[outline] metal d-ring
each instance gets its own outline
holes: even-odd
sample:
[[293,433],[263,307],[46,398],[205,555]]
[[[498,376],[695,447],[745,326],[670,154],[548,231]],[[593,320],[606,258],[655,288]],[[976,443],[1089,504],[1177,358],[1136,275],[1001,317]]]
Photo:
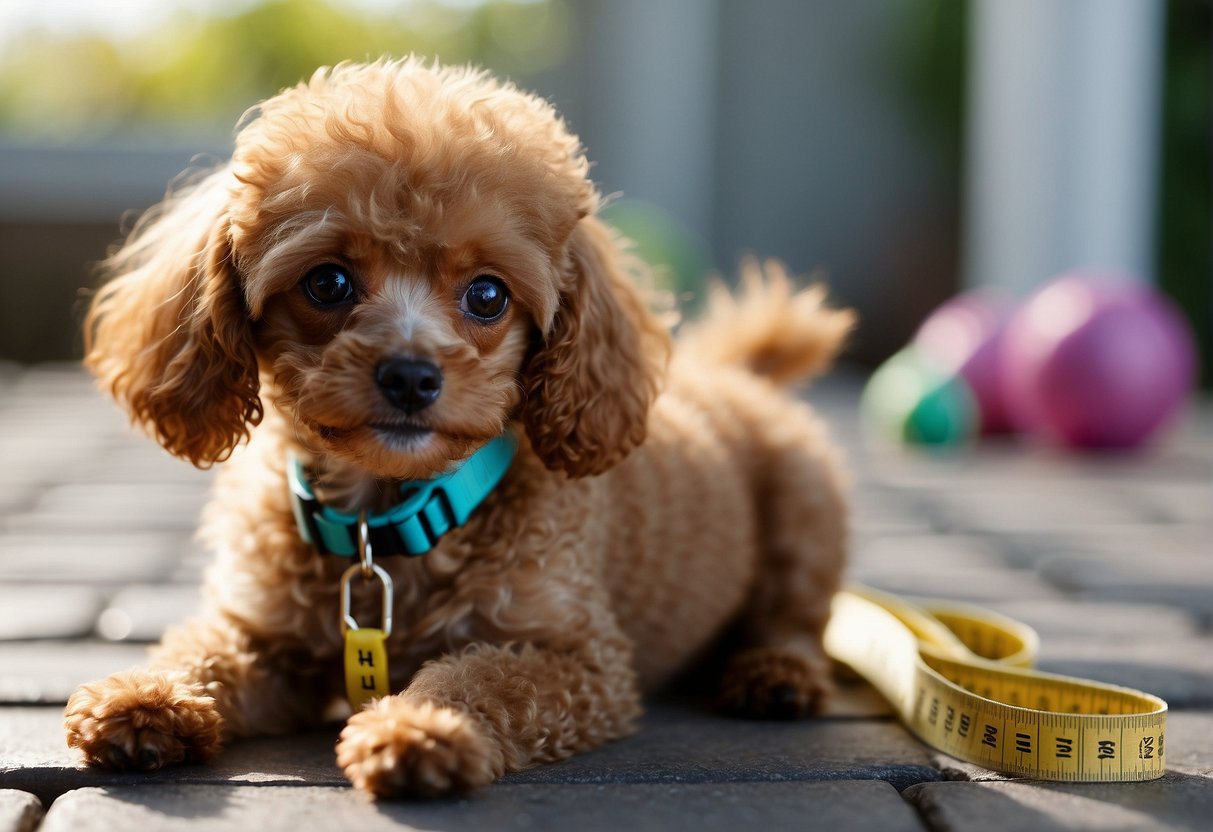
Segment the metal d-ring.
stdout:
[[370,538],[367,512],[364,508],[359,514],[357,526],[357,547],[363,579],[368,580],[372,577],[373,561],[373,553]]
[[352,565],[343,572],[340,583],[341,589],[340,612],[344,629],[360,629],[351,612],[351,580],[358,575],[366,583],[377,576],[381,584],[382,590],[381,606],[382,610],[381,629],[386,637],[391,634],[393,614],[393,582],[386,570],[374,563],[366,513],[364,509],[359,516],[357,537],[358,541],[359,563]]
[[[385,637],[391,635],[393,615],[392,605],[393,597],[393,584],[390,575],[381,567],[376,564],[371,564],[372,575],[380,580],[382,588],[381,604],[382,608],[381,628]],[[351,606],[351,582],[354,577],[361,577],[363,567],[359,564],[353,564],[343,573],[341,579],[341,595],[340,610],[344,629],[361,629],[350,610]]]

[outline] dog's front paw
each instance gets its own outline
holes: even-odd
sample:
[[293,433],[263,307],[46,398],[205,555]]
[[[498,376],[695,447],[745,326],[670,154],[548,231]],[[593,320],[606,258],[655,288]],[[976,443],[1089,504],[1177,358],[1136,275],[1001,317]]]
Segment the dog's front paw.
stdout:
[[490,783],[504,772],[503,756],[484,735],[471,716],[463,712],[427,702],[410,702],[397,697],[384,697],[349,719],[337,746],[337,761],[354,785],[379,797],[412,796],[430,797],[462,792]]
[[220,749],[223,722],[212,697],[203,693],[200,687],[175,679],[172,675],[145,671],[133,671],[113,675],[103,680],[80,687],[70,698],[65,711],[65,724],[68,746],[81,749],[86,764],[122,770],[148,771],[179,762],[204,762]]
[[742,652],[733,658],[726,671],[721,692],[722,705],[726,710],[744,716],[769,719],[798,719],[821,711],[831,690],[828,664],[823,656],[807,655],[803,652],[777,648],[755,648]]

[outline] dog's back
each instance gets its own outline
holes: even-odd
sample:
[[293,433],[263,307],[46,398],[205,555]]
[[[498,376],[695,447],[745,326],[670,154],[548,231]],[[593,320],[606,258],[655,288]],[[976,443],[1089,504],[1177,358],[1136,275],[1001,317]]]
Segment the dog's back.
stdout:
[[822,693],[827,675],[817,642],[828,613],[829,598],[838,584],[845,552],[846,514],[841,463],[822,423],[784,388],[824,371],[832,362],[854,322],[853,313],[826,308],[821,286],[799,291],[777,264],[747,263],[739,295],[716,289],[705,318],[685,331],[677,344],[665,389],[652,409],[646,442],[603,478],[601,504],[610,533],[603,570],[621,626],[637,642],[637,669],[646,687],[665,680],[740,615],[750,650],[735,661],[725,693],[734,708],[763,711],[777,706],[810,711]]

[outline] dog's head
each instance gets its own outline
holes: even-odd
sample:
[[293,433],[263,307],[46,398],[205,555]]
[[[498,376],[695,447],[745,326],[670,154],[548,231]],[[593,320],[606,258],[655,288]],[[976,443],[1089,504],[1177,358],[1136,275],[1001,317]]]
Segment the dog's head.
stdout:
[[262,397],[285,413],[305,446],[358,465],[379,478],[421,478],[447,467],[520,420],[535,451],[549,467],[577,476],[602,472],[639,444],[668,350],[666,331],[647,310],[628,273],[639,268],[595,214],[600,201],[579,143],[547,103],[471,69],[434,67],[410,60],[325,69],[253,110],[238,134],[232,160],[149,213],[105,266],[111,278],[98,292],[86,322],[86,363],[168,450],[203,466],[225,459],[262,417]]

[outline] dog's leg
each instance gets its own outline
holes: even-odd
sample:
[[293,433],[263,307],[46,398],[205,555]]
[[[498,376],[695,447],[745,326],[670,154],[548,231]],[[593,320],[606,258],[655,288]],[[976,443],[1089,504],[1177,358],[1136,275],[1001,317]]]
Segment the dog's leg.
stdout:
[[563,758],[628,733],[640,709],[640,697],[631,661],[632,651],[622,635],[613,635],[568,651],[530,645],[496,646],[479,645],[424,665],[403,693],[379,699],[349,720],[337,748],[339,763],[356,786],[379,796],[438,795],[484,786],[508,771]]
[[307,716],[318,716],[323,698],[317,686],[289,673],[286,668],[294,663],[285,656],[268,656],[256,649],[250,636],[227,619],[215,615],[167,632],[149,667],[122,672],[80,687],[69,700],[65,713],[68,746],[81,748],[86,764],[126,770],[154,770],[168,764],[205,761],[217,753],[225,737],[285,731]]
[[733,656],[726,669],[721,692],[724,707],[739,714],[769,718],[795,719],[819,711],[830,691],[830,664],[821,644],[832,597],[838,587],[845,558],[847,526],[840,465],[824,451],[814,459],[805,450],[828,447],[811,422],[797,420],[786,427],[783,436],[766,438],[771,444],[759,500],[762,554],[755,589],[741,623],[742,650]]

